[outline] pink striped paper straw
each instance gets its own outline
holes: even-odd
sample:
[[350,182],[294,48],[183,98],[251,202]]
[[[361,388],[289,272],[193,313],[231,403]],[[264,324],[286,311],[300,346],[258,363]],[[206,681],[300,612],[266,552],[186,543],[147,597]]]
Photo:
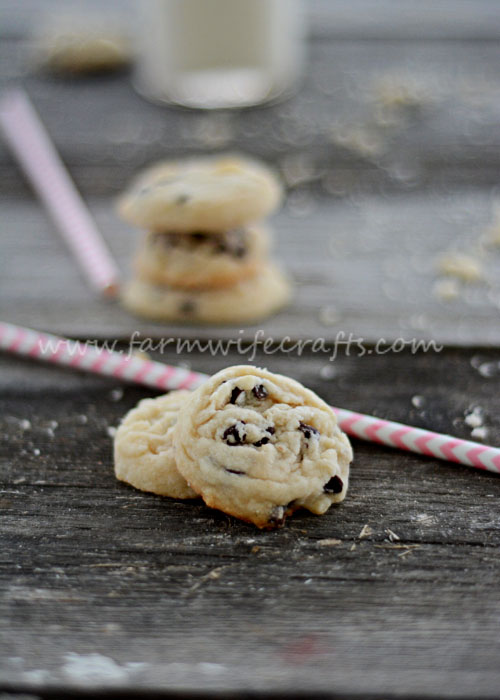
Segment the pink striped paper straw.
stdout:
[[402,424],[397,422],[385,420],[373,416],[357,413],[349,410],[332,407],[337,415],[339,425],[345,433],[353,437],[399,449],[479,468],[500,474],[500,448],[484,445],[471,441],[463,440],[452,436]]
[[0,101],[0,122],[7,141],[39,197],[46,207],[80,265],[92,287],[110,296],[115,296],[118,286],[118,269],[95,224],[86,205],[77,190],[62,162],[49,136],[25,93],[19,89],[14,89],[7,92]]
[[162,390],[179,389],[193,389],[208,379],[206,375],[181,368],[173,367],[126,353],[99,348],[89,344],[71,340],[0,321],[0,349],[21,355],[98,374],[141,384]]
[[[98,348],[90,345],[6,323],[0,321],[0,348],[13,353],[137,383],[161,390],[182,389],[194,389],[207,380],[207,375],[122,353]],[[340,426],[348,435],[372,442],[465,465],[500,474],[500,448],[488,446],[423,429],[417,428],[344,409],[332,407],[337,415]]]

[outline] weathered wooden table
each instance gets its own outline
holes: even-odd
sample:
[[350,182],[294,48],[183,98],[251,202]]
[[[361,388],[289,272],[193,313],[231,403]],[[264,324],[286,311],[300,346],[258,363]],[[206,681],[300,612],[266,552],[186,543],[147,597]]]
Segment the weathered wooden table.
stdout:
[[[275,218],[276,253],[296,278],[296,298],[286,311],[256,327],[164,327],[138,320],[92,295],[7,151],[1,146],[2,220],[0,291],[1,319],[79,338],[127,342],[134,330],[144,338],[253,339],[260,329],[262,338],[325,339],[331,354],[286,348],[265,356],[261,347],[253,361],[296,377],[333,404],[469,438],[473,427],[469,412],[480,406],[485,441],[500,446],[500,249],[479,244],[492,221],[500,166],[500,11],[496,2],[385,2],[311,2],[310,65],[301,91],[286,103],[235,113],[204,113],[162,108],[144,102],[132,89],[129,74],[65,82],[36,72],[28,61],[27,28],[35,22],[40,3],[2,1],[1,79],[23,82],[125,271],[137,234],[117,220],[112,201],[139,166],[161,156],[240,149],[261,157],[280,168],[290,189],[285,207]],[[320,518],[299,512],[279,532],[262,532],[201,505],[142,494],[114,480],[109,430],[148,390],[3,355],[0,359],[0,626],[0,698],[175,697],[487,698],[500,697],[500,478],[479,471],[358,442],[347,501]],[[474,254],[484,268],[477,283],[459,285],[456,299],[443,299],[435,257],[451,249]],[[209,372],[250,358],[233,348],[228,355],[181,351],[171,343],[160,359]],[[395,338],[434,340],[427,352],[391,351]],[[340,343],[350,335],[363,341],[364,353]],[[384,353],[374,352],[382,337]]]

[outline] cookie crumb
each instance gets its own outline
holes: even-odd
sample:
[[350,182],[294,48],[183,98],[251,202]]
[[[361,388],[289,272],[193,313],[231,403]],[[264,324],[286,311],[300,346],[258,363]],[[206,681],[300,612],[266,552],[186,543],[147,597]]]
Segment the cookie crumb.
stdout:
[[319,320],[323,325],[328,326],[332,326],[337,324],[341,320],[341,316],[335,307],[331,306],[325,306],[320,309],[319,316]]
[[369,536],[373,534],[373,529],[367,524],[365,524],[360,532],[358,536],[358,539],[362,539]]
[[411,519],[415,520],[418,523],[423,526],[428,526],[432,525],[436,523],[436,519],[434,516],[424,513],[420,513],[422,514],[418,514]]
[[478,440],[485,440],[488,436],[489,432],[487,427],[483,426],[478,426],[471,431],[471,437],[472,437]]
[[477,368],[478,373],[485,378],[490,378],[498,374],[500,368],[497,363],[489,362],[482,362]]
[[451,301],[458,298],[460,295],[460,287],[456,279],[441,279],[436,281],[433,287],[433,295],[438,298],[444,301]]
[[386,535],[387,534],[390,541],[391,542],[399,541],[400,539],[400,537],[394,532],[391,529],[387,528],[385,530]]
[[440,273],[456,278],[468,283],[482,280],[484,276],[481,262],[475,257],[469,254],[459,252],[449,251],[436,261],[437,268]]
[[[190,136],[197,140],[203,146],[207,148],[217,148],[225,146],[233,140],[234,136],[234,124],[230,115],[224,114],[214,114],[202,115],[193,129],[190,129]],[[231,163],[227,162],[227,167],[228,171],[231,167]],[[237,168],[237,163],[232,167]]]
[[416,81],[412,76],[385,76],[375,84],[374,89],[376,102],[384,108],[394,110],[403,109],[416,109],[421,107],[431,101],[431,95],[428,86]]
[[325,547],[336,546],[342,544],[342,540],[333,538],[324,538],[326,539],[317,540],[316,545],[320,547]]
[[422,408],[425,404],[425,399],[423,396],[419,395],[414,395],[411,399],[411,401],[412,405],[416,408]]
[[221,574],[222,567],[219,567],[212,570],[208,573],[206,577],[207,579],[216,580],[220,578]]
[[466,424],[470,427],[474,429],[479,427],[483,425],[484,419],[484,412],[481,406],[476,406],[467,412],[466,412],[464,420]]
[[362,124],[333,124],[330,130],[329,140],[336,145],[340,146],[364,158],[372,158],[381,154],[385,151],[386,145],[382,136],[369,126]]
[[287,186],[292,188],[316,180],[318,175],[315,165],[309,155],[303,153],[299,154],[292,154],[285,156],[281,164],[281,171],[284,179]]
[[321,368],[319,373],[321,378],[325,380],[329,380],[334,378],[337,374],[337,369],[332,365],[326,365]]

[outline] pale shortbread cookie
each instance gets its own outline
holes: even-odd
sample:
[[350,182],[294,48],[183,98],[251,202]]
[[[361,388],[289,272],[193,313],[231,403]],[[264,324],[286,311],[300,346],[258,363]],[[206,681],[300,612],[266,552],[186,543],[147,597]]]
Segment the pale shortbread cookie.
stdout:
[[260,528],[282,525],[286,516],[301,506],[316,514],[322,514],[334,503],[342,501],[346,494],[352,450],[348,439],[338,426],[334,411],[315,394],[293,379],[250,366],[233,366],[219,372],[194,392],[180,411],[174,437],[175,455],[178,468],[193,489],[200,494],[208,505],[255,524]]
[[254,322],[270,315],[285,305],[291,296],[291,287],[283,273],[274,264],[264,264],[256,276],[243,280],[233,286],[221,289],[196,291],[188,291],[167,287],[155,286],[135,278],[125,286],[122,296],[123,305],[132,313],[159,321],[170,321],[220,324]]
[[46,67],[55,72],[73,74],[85,74],[112,71],[123,67],[131,61],[131,48],[129,40],[120,35],[90,28],[80,30],[68,27],[62,28],[55,28],[49,31],[38,41],[37,52],[39,59]]
[[196,498],[197,496],[177,470],[173,447],[173,433],[179,410],[191,395],[189,391],[180,390],[152,399],[144,399],[133,409],[126,414],[117,430],[114,440],[114,463],[115,475],[119,480],[129,483],[137,489],[175,498]]
[[282,189],[276,177],[265,165],[246,158],[227,156],[219,156],[161,162],[142,173],[118,202],[118,211],[127,222],[150,231],[172,231],[177,233],[197,231],[218,232],[237,228],[265,217],[279,205],[282,195]]
[[182,289],[214,289],[227,287],[255,274],[267,254],[269,247],[269,233],[264,227],[256,225],[217,234],[206,233],[202,231],[189,234],[161,233],[147,233],[135,259],[135,268],[139,278],[152,284],[169,285]]

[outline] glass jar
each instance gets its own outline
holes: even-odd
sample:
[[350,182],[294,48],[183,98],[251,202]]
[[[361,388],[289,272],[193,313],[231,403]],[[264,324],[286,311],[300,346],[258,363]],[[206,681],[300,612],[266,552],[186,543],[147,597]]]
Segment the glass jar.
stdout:
[[296,84],[300,76],[304,60],[304,20],[300,0],[141,0],[137,69],[134,82],[137,90],[147,98],[158,101],[205,109],[243,107],[258,104],[286,95]]

